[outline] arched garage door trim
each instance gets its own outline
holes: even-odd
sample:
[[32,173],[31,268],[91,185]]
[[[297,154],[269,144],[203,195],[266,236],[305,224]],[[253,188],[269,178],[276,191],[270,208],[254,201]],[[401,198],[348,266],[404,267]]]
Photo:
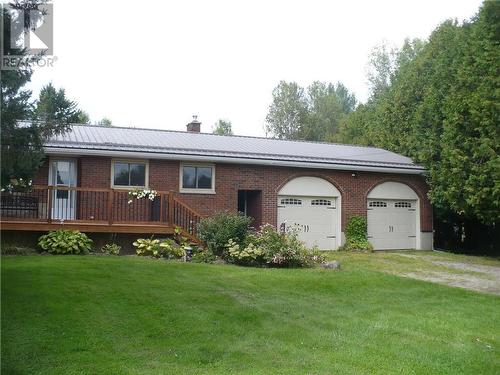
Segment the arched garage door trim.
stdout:
[[[304,203],[313,208],[319,209],[327,203],[329,198],[333,200],[335,214],[333,223],[335,226],[334,230],[335,242],[335,250],[341,244],[342,238],[341,226],[342,196],[338,188],[331,182],[323,178],[309,175],[305,176],[304,175],[290,179],[284,184],[279,189],[277,193],[278,203],[278,209],[283,208],[280,202],[290,202],[285,199],[292,199],[295,197],[305,197]],[[278,211],[277,217],[278,221],[277,225],[279,228],[280,222],[280,215]],[[326,210],[329,208],[322,207]],[[331,218],[333,216],[326,216]]]
[[[398,181],[387,180],[387,181],[380,182],[371,188],[367,194],[367,207],[369,201],[378,200],[384,201],[384,200],[393,202],[398,200],[405,201],[415,201],[415,248],[417,249],[421,248],[421,239],[420,235],[421,221],[421,199],[418,191],[406,183]],[[399,202],[395,203],[396,208]]]

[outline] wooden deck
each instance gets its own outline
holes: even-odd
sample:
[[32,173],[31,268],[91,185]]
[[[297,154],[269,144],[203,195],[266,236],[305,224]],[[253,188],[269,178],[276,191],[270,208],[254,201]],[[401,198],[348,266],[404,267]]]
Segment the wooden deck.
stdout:
[[48,231],[61,229],[76,230],[83,232],[110,233],[152,234],[173,234],[175,227],[167,224],[150,224],[146,223],[142,224],[132,223],[113,223],[113,224],[98,222],[70,222],[51,222],[51,223],[36,221],[24,221],[13,220],[9,221],[0,221],[0,230],[33,231]]
[[151,199],[131,199],[127,191],[122,190],[51,186],[35,186],[26,191],[18,192],[1,192],[0,230],[31,231],[47,231],[60,229],[77,230],[84,232],[147,234],[173,234],[176,228],[180,228],[183,235],[197,242],[197,226],[203,216],[180,200],[174,192],[157,192],[157,196]]

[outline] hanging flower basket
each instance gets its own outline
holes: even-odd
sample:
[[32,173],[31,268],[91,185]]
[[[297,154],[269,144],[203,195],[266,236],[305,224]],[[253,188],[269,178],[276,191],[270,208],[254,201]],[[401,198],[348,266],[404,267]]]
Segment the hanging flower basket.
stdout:
[[129,197],[128,204],[132,204],[134,199],[138,200],[141,199],[146,198],[152,201],[154,201],[155,197],[159,194],[155,191],[157,190],[149,189],[134,189],[136,190],[129,191],[128,194],[128,199]]

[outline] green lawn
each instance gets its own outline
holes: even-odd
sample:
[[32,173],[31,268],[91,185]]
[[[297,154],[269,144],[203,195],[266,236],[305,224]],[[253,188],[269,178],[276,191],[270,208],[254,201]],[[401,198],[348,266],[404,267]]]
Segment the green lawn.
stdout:
[[255,269],[224,265],[186,264],[131,257],[64,256],[2,257],[1,333],[2,374],[165,374],[169,373],[328,374],[498,374],[500,370],[500,297],[401,277],[377,271],[366,266],[369,255],[357,267],[356,257],[343,254],[343,271]]

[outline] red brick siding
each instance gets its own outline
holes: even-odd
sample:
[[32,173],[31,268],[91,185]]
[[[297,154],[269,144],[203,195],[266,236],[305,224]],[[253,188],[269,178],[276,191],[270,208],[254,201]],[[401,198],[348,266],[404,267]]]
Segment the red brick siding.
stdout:
[[[236,212],[237,208],[237,198],[238,190],[262,190],[262,223],[276,224],[277,216],[277,193],[285,183],[296,177],[303,176],[313,176],[326,179],[336,186],[342,195],[342,230],[351,215],[366,215],[366,198],[369,191],[382,182],[391,181],[404,183],[411,187],[420,197],[421,231],[432,231],[432,208],[427,198],[427,186],[422,176],[384,173],[364,172],[356,172],[356,176],[352,177],[352,171],[343,171],[263,166],[228,164],[216,164],[215,179],[215,186],[216,194],[190,194],[178,193],[181,199],[200,213],[208,215],[224,210]],[[105,157],[81,157],[79,163],[79,187],[109,188],[111,184],[111,158]],[[180,162],[167,160],[149,160],[149,184],[151,188],[158,190],[179,192],[179,174]],[[40,170],[36,180],[41,182],[49,170],[43,166]]]
[[48,158],[47,158],[45,159],[44,159],[43,163],[40,167],[37,173],[33,179],[33,185],[40,185],[44,186],[48,185],[49,169],[49,165]]

